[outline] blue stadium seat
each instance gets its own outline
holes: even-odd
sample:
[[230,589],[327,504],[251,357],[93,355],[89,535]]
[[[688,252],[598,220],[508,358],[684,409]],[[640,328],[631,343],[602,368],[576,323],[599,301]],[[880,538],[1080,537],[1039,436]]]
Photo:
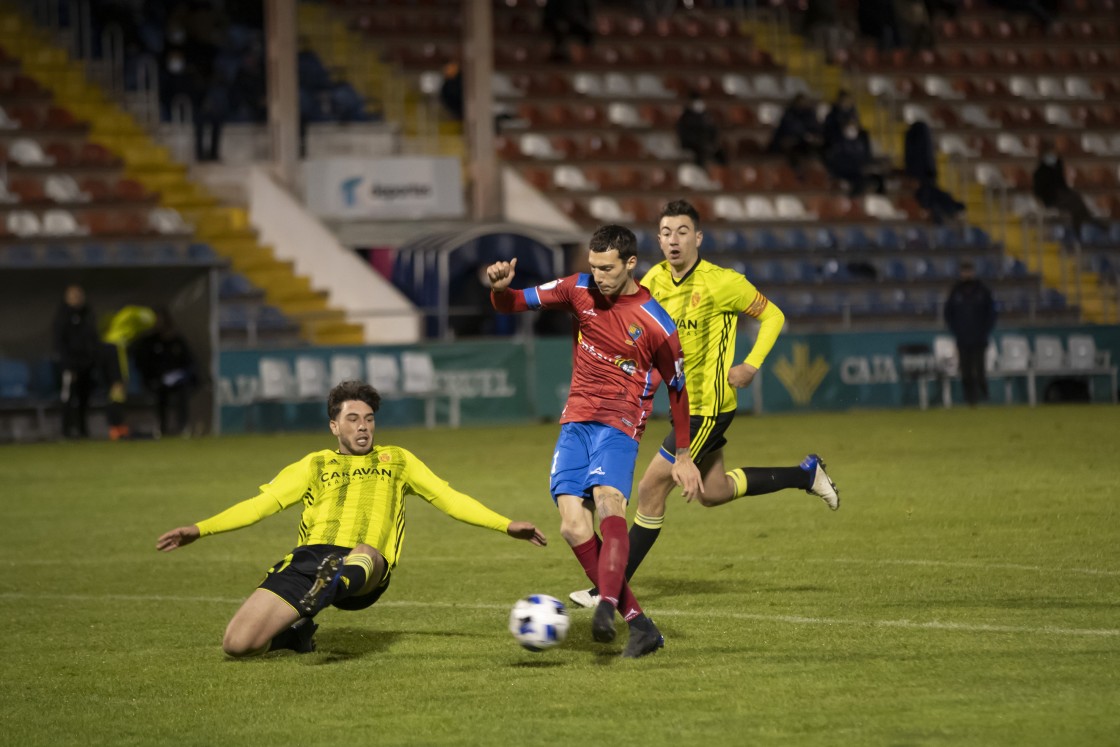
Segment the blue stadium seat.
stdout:
[[825,281],[830,282],[847,282],[853,279],[847,267],[846,263],[835,260],[829,260],[821,268],[822,275]]
[[750,247],[750,243],[747,235],[745,232],[734,230],[721,230],[716,233],[715,237],[717,247],[723,250],[740,252],[749,251]]
[[805,230],[800,228],[792,228],[787,231],[785,237],[783,244],[788,248],[801,252],[811,251],[814,243],[813,240]]
[[9,399],[21,399],[29,397],[31,380],[30,369],[27,363],[21,360],[9,359],[0,359],[0,398]]
[[35,262],[36,256],[35,247],[28,245],[13,245],[15,246],[0,247],[0,265],[13,266],[29,265]]
[[801,260],[796,263],[796,272],[798,280],[802,282],[815,283],[820,279],[818,269],[814,263],[806,260]]
[[57,245],[53,244],[45,247],[42,257],[45,262],[49,264],[61,265],[68,264],[75,264],[76,262],[72,248],[67,245]]
[[260,329],[275,330],[292,328],[293,324],[279,309],[271,305],[265,304],[260,307],[257,317],[257,324]]
[[902,236],[893,228],[888,227],[884,227],[877,230],[876,242],[880,248],[891,250],[901,250],[905,244]]
[[911,227],[906,230],[904,238],[905,245],[907,249],[924,251],[933,248],[933,240],[929,233],[925,227]]
[[844,249],[864,249],[870,247],[873,243],[868,235],[859,227],[850,227],[843,230],[839,236],[839,248]]
[[820,228],[815,231],[814,238],[814,248],[818,250],[835,250],[838,246],[838,239],[836,234],[833,230],[826,228]]
[[1090,247],[1095,247],[1105,245],[1109,242],[1108,233],[1104,228],[1093,223],[1083,223],[1080,229],[1080,241],[1083,246]]
[[225,299],[253,295],[258,291],[249,280],[239,273],[233,272],[228,272],[223,274],[219,283],[219,298]]
[[200,261],[214,261],[217,257],[210,244],[196,242],[188,245],[188,257],[193,260]]
[[986,248],[992,245],[991,237],[982,229],[976,226],[968,226],[965,230],[965,245],[972,248]]
[[81,245],[80,250],[83,263],[90,264],[103,264],[109,261],[109,250],[104,244],[89,243]]
[[908,274],[905,263],[900,260],[891,260],[886,263],[886,277],[895,281],[906,281]]
[[782,241],[776,233],[766,229],[755,232],[753,244],[757,249],[765,251],[777,251],[786,248]]
[[655,235],[651,231],[637,230],[634,232],[637,239],[638,247],[638,251],[641,253],[660,255],[659,245]]

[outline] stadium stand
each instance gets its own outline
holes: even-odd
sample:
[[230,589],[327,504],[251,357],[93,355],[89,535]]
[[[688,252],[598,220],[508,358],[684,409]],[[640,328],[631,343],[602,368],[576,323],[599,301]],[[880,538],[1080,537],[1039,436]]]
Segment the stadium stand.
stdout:
[[6,175],[0,201],[0,255],[5,263],[155,263],[220,260],[261,290],[259,297],[238,300],[236,311],[222,312],[222,343],[228,346],[272,341],[281,344],[300,340],[342,344],[362,341],[361,330],[328,305],[326,293],[315,289],[258,241],[244,210],[221,205],[207,190],[189,178],[186,171],[99,87],[89,82],[86,69],[53,42],[56,37],[39,29],[16,10],[5,9],[0,16],[0,144]]
[[[965,80],[983,95],[985,77],[975,79],[963,53],[944,55],[946,66],[916,54],[926,67],[910,69],[908,55],[882,56],[857,46],[845,71],[831,67],[832,85],[810,84],[790,50],[804,47],[713,2],[651,21],[609,4],[596,13],[596,31],[602,43],[573,50],[570,63],[548,61],[534,4],[511,2],[494,8],[496,104],[511,116],[503,121],[496,146],[502,158],[584,230],[604,220],[652,226],[661,203],[677,195],[690,199],[704,214],[713,259],[743,268],[787,307],[793,320],[824,324],[938,322],[941,296],[962,256],[981,258],[981,274],[994,283],[1004,319],[1072,321],[1082,312],[1037,258],[1021,248],[1033,239],[987,225],[933,226],[905,181],[891,174],[886,193],[848,197],[817,162],[798,172],[765,148],[788,99],[799,92],[829,99],[844,74],[858,93],[863,121],[888,120],[876,130],[880,156],[898,157],[904,118],[930,115],[934,124],[953,123],[942,143],[992,154],[1022,169],[1031,165],[1032,127],[1052,127],[1066,113],[1073,117],[1075,99],[1063,99],[1064,110],[1026,107],[1015,99],[990,104],[965,91]],[[438,78],[441,67],[459,58],[461,29],[457,3],[400,4],[336,1],[330,4],[333,20],[366,37],[363,44],[421,89],[421,80]],[[688,92],[702,94],[731,153],[731,163],[699,170],[678,146],[673,127]],[[984,200],[968,189],[969,218],[983,224]],[[1093,79],[1062,80],[1063,93],[1093,91]],[[963,129],[970,120],[992,122],[985,134]],[[902,90],[915,93],[911,110],[901,109]],[[1032,80],[1035,89],[1053,90],[1056,82]]]

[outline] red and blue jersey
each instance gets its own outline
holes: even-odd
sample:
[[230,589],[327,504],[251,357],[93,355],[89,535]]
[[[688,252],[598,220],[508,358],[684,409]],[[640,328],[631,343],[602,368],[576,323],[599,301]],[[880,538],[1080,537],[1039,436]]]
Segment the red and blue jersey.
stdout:
[[579,273],[524,290],[509,289],[492,295],[492,303],[497,310],[504,313],[544,309],[566,309],[579,323],[574,347],[572,379],[568,399],[559,422],[597,422],[614,428],[639,441],[653,404],[653,397],[661,381],[666,381],[678,450],[690,445],[688,400],[684,379],[683,356],[676,327],[672,319],[644,287],[638,286],[637,293],[610,298],[600,292],[590,274]]

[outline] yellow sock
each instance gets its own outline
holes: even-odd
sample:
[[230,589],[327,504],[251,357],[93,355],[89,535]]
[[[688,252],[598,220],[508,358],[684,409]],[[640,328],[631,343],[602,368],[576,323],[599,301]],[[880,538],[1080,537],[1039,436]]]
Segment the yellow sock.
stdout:
[[664,522],[664,515],[657,517],[649,517],[639,512],[635,514],[634,524],[645,528],[657,530],[661,529]]
[[747,495],[748,483],[744,470],[740,468],[725,473],[732,481],[734,486],[733,498],[738,498]]

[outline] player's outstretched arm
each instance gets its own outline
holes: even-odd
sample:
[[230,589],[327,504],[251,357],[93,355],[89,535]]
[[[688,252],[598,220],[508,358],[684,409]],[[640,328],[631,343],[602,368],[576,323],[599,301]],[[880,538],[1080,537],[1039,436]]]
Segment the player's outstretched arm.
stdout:
[[157,540],[157,550],[165,552],[171,551],[179,547],[192,543],[200,537],[200,531],[198,525],[191,525],[174,529],[167,532],[160,536]]
[[491,290],[495,293],[502,293],[508,288],[515,274],[515,267],[518,259],[514,258],[508,262],[504,261],[496,262],[487,267],[487,275],[491,285]]
[[544,534],[532,524],[528,522],[519,522],[515,521],[510,523],[506,531],[508,535],[514,538],[529,541],[531,544],[542,547],[547,545],[547,539]]

